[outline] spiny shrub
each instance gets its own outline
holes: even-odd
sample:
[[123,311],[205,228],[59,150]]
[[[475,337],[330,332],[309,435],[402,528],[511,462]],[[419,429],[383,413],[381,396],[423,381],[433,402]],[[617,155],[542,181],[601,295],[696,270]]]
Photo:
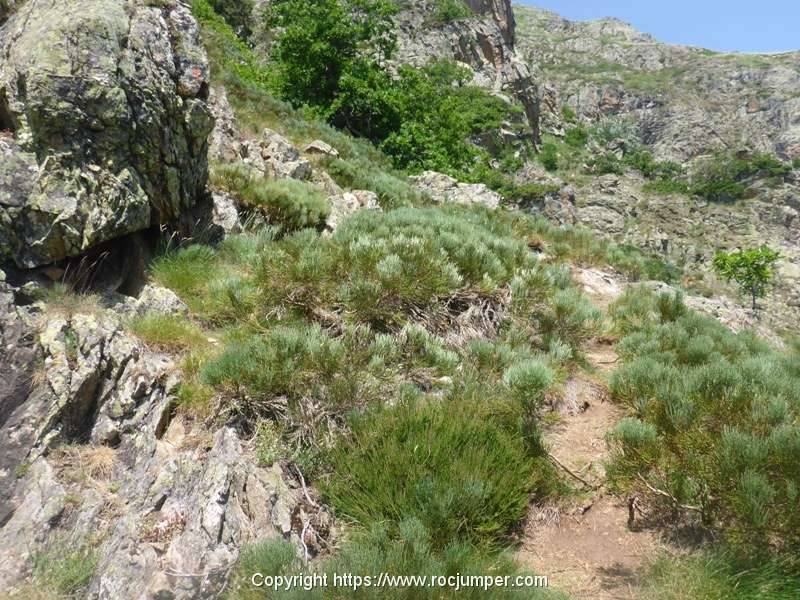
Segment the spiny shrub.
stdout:
[[368,527],[380,523],[390,524],[395,532],[402,520],[417,518],[430,532],[432,546],[439,550],[456,541],[494,545],[502,542],[512,526],[522,518],[537,478],[537,470],[527,452],[524,441],[512,423],[476,417],[471,407],[451,400],[444,402],[420,398],[407,400],[393,407],[374,411],[353,422],[351,437],[332,451],[330,462],[335,468],[324,490],[325,496],[340,516]]
[[517,269],[536,262],[526,245],[510,235],[510,230],[487,211],[451,208],[400,209],[384,213],[365,211],[346,221],[331,238],[322,239],[309,232],[295,234],[276,244],[264,254],[258,276],[266,300],[271,306],[291,310],[310,311],[315,306],[327,305],[345,310],[357,320],[383,326],[402,325],[410,311],[424,309],[465,286],[490,291],[509,282]]
[[265,334],[239,339],[234,338],[220,355],[206,364],[201,372],[206,383],[234,391],[244,389],[256,404],[256,413],[260,404],[268,414],[274,399],[284,397],[293,403],[306,398],[315,398],[332,410],[346,410],[357,404],[366,402],[374,397],[375,391],[369,387],[376,382],[368,367],[369,359],[370,332],[361,328],[352,328],[339,338],[332,338],[317,325],[288,326],[281,325],[270,330]]
[[562,269],[551,267],[539,267],[519,272],[511,284],[512,296],[511,312],[514,316],[524,322],[535,324],[537,333],[542,337],[545,347],[558,342],[565,343],[575,349],[595,332],[601,320],[601,315],[577,289],[571,286],[571,280],[568,272]]
[[671,497],[672,508],[690,507],[701,516],[703,525],[723,531],[729,542],[750,552],[796,548],[800,541],[800,517],[790,508],[800,498],[800,428],[797,424],[800,413],[800,379],[793,367],[793,357],[776,351],[747,333],[735,334],[716,321],[687,311],[674,296],[663,298],[639,290],[625,295],[612,312],[621,330],[627,332],[617,348],[625,363],[611,378],[613,397],[631,407],[634,416],[622,422],[610,436],[615,449],[611,475],[618,484],[649,491],[644,482],[669,494],[652,496],[655,502]]
[[248,209],[258,211],[264,215],[270,224],[277,226],[283,231],[292,231],[308,227],[319,228],[323,226],[330,210],[329,203],[321,190],[312,184],[292,179],[268,179],[258,176],[245,166],[231,163],[217,166],[212,173],[211,182],[233,194]]

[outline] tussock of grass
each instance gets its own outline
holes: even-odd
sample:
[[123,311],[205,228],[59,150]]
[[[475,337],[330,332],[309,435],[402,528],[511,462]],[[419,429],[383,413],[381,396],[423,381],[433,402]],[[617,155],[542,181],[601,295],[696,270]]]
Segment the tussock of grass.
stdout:
[[239,164],[224,164],[216,167],[212,172],[211,183],[226,190],[235,196],[246,209],[257,211],[266,217],[267,221],[282,232],[289,232],[308,227],[313,228],[323,228],[331,208],[324,193],[313,184],[292,179],[267,179],[256,175],[246,166]]
[[641,596],[642,600],[683,600],[687,598],[709,600],[782,600],[800,596],[800,577],[792,566],[778,561],[769,561],[759,564],[743,563],[732,556],[721,553],[680,557],[660,557],[650,568]]
[[[350,573],[361,576],[373,575],[377,573],[435,576],[458,574],[477,574],[496,576],[525,574],[507,554],[487,554],[481,549],[462,542],[451,543],[444,551],[436,550],[429,530],[417,519],[407,519],[398,525],[399,535],[393,535],[386,526],[378,525],[351,536],[337,553],[318,566],[317,572],[327,574],[329,583],[335,574]],[[298,589],[288,592],[271,593],[248,585],[249,578],[254,572],[289,575],[309,572],[297,557],[293,546],[287,541],[278,539],[265,541],[248,548],[244,551],[234,578],[233,598],[237,600],[254,600],[260,598],[311,598],[328,599],[341,598],[341,589],[337,590],[331,586],[310,591]],[[529,588],[493,587],[485,590],[481,587],[459,589],[443,587],[419,587],[402,589],[395,587],[362,587],[356,590],[347,590],[347,597],[361,600],[407,598],[425,600],[458,599],[491,600],[510,599],[539,600],[565,598],[560,594],[545,589]]]
[[440,550],[454,540],[493,544],[500,543],[525,513],[530,492],[534,490],[538,474],[521,435],[513,424],[484,419],[477,419],[468,405],[442,404],[420,400],[407,400],[397,406],[372,413],[355,422],[350,438],[333,450],[330,459],[335,471],[324,490],[325,496],[340,516],[368,527],[378,523],[390,523],[397,527],[406,518],[417,518],[430,533],[432,546]]
[[130,330],[139,337],[147,344],[156,348],[176,352],[200,348],[208,344],[207,337],[201,329],[184,316],[150,314],[133,320],[129,326]]
[[48,590],[50,598],[65,599],[79,597],[91,579],[98,561],[95,550],[84,544],[75,544],[65,540],[55,540],[47,548],[32,555],[33,579],[37,585]]

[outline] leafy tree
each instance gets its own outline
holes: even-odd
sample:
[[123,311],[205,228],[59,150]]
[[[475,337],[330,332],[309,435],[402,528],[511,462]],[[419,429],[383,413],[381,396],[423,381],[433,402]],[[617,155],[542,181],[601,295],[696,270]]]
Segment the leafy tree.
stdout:
[[271,50],[271,59],[275,69],[275,86],[282,97],[296,106],[308,105],[316,108],[327,109],[334,101],[339,91],[342,77],[354,69],[363,70],[373,64],[379,64],[390,56],[396,44],[391,17],[396,10],[396,5],[388,0],[276,0],[270,4],[265,14],[270,28],[279,32]]
[[765,296],[768,287],[774,276],[772,266],[780,257],[779,252],[775,251],[764,245],[757,249],[739,250],[732,252],[718,252],[713,259],[713,266],[716,272],[727,280],[736,282],[740,287],[743,293],[747,294],[751,297],[753,310],[757,310],[757,299]]
[[250,22],[255,8],[255,4],[254,0],[211,0],[210,4],[218,14],[222,16],[238,35],[244,38],[248,37],[251,32]]

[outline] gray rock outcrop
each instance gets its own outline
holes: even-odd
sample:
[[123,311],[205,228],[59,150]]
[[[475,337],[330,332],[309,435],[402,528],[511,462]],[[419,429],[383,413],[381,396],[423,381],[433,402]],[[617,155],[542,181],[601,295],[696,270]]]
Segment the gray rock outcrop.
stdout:
[[204,192],[207,175],[207,137],[213,124],[206,100],[208,93],[208,68],[206,56],[199,42],[198,26],[187,7],[180,3],[114,0],[29,0],[21,4],[0,30],[0,119],[2,163],[0,173],[0,254],[12,257],[19,267],[32,267],[79,254],[96,244],[170,220],[194,206]]
[[426,171],[420,175],[411,177],[415,185],[422,193],[430,196],[434,201],[442,203],[471,204],[481,204],[492,209],[498,208],[502,200],[501,196],[490,189],[484,184],[471,184],[463,183],[447,175],[433,171]]
[[[68,539],[72,549],[92,545],[98,561],[86,594],[86,598],[216,598],[244,544],[279,535],[301,547],[300,533],[309,552],[317,552],[318,535],[326,535],[330,520],[278,463],[260,467],[248,443],[229,427],[212,430],[175,414],[178,377],[174,362],[123,331],[116,313],[99,308],[74,312],[43,312],[39,306],[19,307],[14,304],[14,288],[0,282],[0,337],[0,368],[5,375],[0,386],[0,552],[0,589],[12,592],[24,584],[33,554]],[[150,303],[151,308],[171,312],[181,309],[168,301]],[[152,289],[144,298],[165,296]]]

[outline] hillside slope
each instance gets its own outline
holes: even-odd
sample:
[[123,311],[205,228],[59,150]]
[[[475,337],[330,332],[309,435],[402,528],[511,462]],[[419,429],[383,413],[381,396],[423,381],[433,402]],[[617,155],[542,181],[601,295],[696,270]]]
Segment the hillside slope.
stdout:
[[665,44],[619,20],[609,19],[590,22],[571,22],[551,12],[515,3],[517,52],[533,67],[543,89],[542,107],[545,129],[558,127],[562,123],[561,108],[568,105],[581,116],[592,119],[604,116],[631,116],[640,127],[642,137],[659,157],[682,161],[721,147],[767,151],[787,159],[800,156],[800,52],[769,55],[720,53],[698,48]]

